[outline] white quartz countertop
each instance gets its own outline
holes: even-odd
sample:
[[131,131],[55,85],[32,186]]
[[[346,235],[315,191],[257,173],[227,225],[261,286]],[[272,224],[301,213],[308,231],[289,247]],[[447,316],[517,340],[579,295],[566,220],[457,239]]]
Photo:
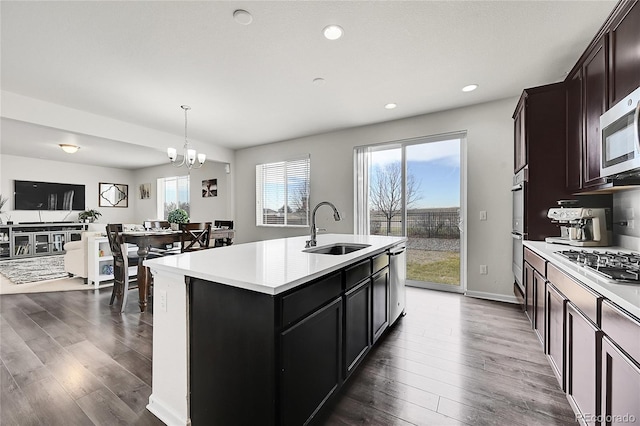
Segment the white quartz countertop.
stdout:
[[552,263],[564,272],[571,276],[640,319],[640,284],[626,283],[613,283],[596,273],[576,264],[554,252],[575,249],[584,249],[590,251],[616,251],[629,252],[629,250],[619,247],[595,247],[591,248],[583,247],[572,247],[564,245],[554,244],[550,244],[540,241],[524,241],[524,246],[530,249],[539,255]]
[[275,295],[322,276],[397,245],[406,242],[406,237],[375,236],[342,234],[320,234],[317,238],[317,247],[339,243],[371,244],[369,247],[344,255],[334,255],[307,253],[303,251],[309,236],[294,237],[239,244],[177,255],[145,260],[144,265],[149,267],[154,274],[166,272],[193,277],[268,294]]

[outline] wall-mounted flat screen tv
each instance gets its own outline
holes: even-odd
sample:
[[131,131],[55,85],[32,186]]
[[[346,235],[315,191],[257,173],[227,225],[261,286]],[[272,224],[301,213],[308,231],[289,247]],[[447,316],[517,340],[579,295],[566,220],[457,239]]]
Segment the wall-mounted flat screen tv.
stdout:
[[15,180],[14,205],[14,210],[76,210],[80,211],[85,210],[85,185],[70,184],[46,182]]

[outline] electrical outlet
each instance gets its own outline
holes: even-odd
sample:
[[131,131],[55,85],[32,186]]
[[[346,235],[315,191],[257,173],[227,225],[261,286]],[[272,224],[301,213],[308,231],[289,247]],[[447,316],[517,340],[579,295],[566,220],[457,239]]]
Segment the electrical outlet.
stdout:
[[162,311],[166,312],[167,310],[167,294],[165,290],[158,290],[156,293],[157,298],[158,296],[158,301],[159,309]]
[[480,211],[480,220],[482,221],[486,221],[487,219],[487,211]]
[[488,273],[488,266],[486,265],[480,265],[480,274],[483,275],[487,275]]

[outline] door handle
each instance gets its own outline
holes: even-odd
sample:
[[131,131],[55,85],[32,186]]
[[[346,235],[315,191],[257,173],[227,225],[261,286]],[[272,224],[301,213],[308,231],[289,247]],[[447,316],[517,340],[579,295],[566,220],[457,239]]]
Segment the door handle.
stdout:
[[513,239],[520,240],[524,239],[523,238],[522,236],[518,234],[512,233],[511,235]]
[[514,185],[511,189],[512,192],[514,192],[518,191],[523,190],[523,184],[516,184],[518,185]]

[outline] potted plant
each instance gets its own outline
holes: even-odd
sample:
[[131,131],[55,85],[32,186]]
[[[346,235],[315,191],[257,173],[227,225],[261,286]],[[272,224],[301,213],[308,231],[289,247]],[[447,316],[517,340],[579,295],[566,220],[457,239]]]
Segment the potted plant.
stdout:
[[178,208],[168,213],[167,220],[171,225],[171,229],[175,230],[179,230],[179,224],[189,223],[189,216],[187,212],[183,209]]
[[78,220],[81,222],[87,222],[92,223],[96,221],[102,214],[98,211],[93,209],[89,210],[87,210],[82,212],[78,214]]

